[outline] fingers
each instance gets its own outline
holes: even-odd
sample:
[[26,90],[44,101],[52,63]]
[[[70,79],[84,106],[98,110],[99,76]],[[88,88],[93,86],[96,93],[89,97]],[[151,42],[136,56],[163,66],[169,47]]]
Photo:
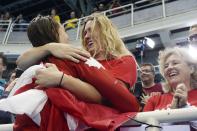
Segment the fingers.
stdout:
[[73,62],[77,63],[81,62],[79,60],[70,55],[66,55],[66,59],[67,59]]
[[78,53],[80,55],[84,56],[88,58],[91,57],[90,53],[87,51],[83,49],[77,49],[79,50],[75,52]]
[[174,99],[177,100],[175,103],[177,106],[177,107],[181,107],[185,105],[186,105],[187,101],[188,94],[186,93],[188,93],[187,90],[186,86],[183,84],[179,84],[178,86],[177,84],[176,90],[174,94]]
[[182,84],[178,84],[176,88],[176,89],[180,89],[184,91],[187,91],[187,86],[186,88],[185,84],[181,83]]
[[77,59],[84,61],[88,60],[86,59],[88,58],[81,55],[74,53],[73,52],[72,56]]

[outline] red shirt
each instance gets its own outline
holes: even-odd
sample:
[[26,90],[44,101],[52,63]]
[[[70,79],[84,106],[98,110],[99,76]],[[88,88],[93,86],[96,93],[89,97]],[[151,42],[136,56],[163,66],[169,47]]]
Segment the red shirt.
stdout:
[[161,92],[163,95],[162,85],[160,83],[156,83],[155,85],[149,88],[143,88],[144,93],[149,95],[153,92]]
[[[157,95],[150,98],[144,108],[144,111],[151,111],[158,110],[167,109],[171,103],[173,98],[173,94],[171,93],[167,93],[162,95]],[[190,103],[190,105],[197,106],[197,89],[194,89],[188,92],[188,103]]]
[[[122,83],[117,81],[117,79],[124,81],[132,86],[136,80],[136,64],[134,58],[130,56],[125,56],[120,59],[107,61],[100,61],[105,67],[106,69],[102,68],[98,68],[93,66],[89,66],[83,62],[77,64],[66,60],[62,60],[51,57],[49,60],[49,62],[55,63],[60,70],[67,74],[80,79],[89,83],[93,85],[100,93],[103,97],[108,99],[112,103],[114,108],[110,108],[102,105],[96,104],[87,103],[79,100],[73,95],[69,91],[59,88],[48,88],[45,90],[49,99],[41,113],[41,123],[40,127],[34,124],[31,119],[24,115],[18,116],[15,123],[15,127],[14,131],[25,130],[25,129],[29,131],[32,129],[32,131],[42,130],[53,131],[57,131],[68,130],[67,122],[64,117],[64,112],[68,113],[82,121],[87,125],[91,127],[95,128],[99,130],[113,130],[117,127],[123,122],[129,119],[128,116],[133,116],[137,113],[120,113],[129,111],[138,112],[139,106],[135,98]],[[34,87],[34,83],[26,86],[25,89],[30,89]],[[123,104],[124,101],[128,104]]]

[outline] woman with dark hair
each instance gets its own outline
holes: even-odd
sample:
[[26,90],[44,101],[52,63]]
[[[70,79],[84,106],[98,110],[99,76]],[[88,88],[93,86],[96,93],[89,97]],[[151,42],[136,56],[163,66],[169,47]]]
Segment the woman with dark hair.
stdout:
[[[105,16],[96,14],[87,20],[82,32],[83,45],[90,54],[100,62],[98,62],[92,58],[88,58],[86,62],[79,62],[79,64],[55,58],[51,56],[45,59],[48,62],[56,63],[57,67],[52,64],[46,64],[47,67],[36,72],[36,83],[41,87],[51,87],[60,86],[66,90],[55,88],[49,88],[45,89],[47,95],[51,103],[58,107],[52,111],[61,111],[60,115],[54,117],[50,116],[44,117],[46,114],[42,117],[43,119],[52,118],[61,118],[58,122],[62,120],[63,124],[58,123],[60,127],[65,124],[62,117],[62,112],[67,112],[79,120],[85,123],[85,125],[101,130],[115,129],[122,121],[129,119],[127,115],[132,115],[132,113],[121,115],[121,112],[136,112],[139,110],[139,106],[134,95],[130,94],[128,88],[134,84],[136,80],[136,64],[134,58],[126,48],[112,24]],[[22,55],[18,61],[19,67],[26,68],[26,64],[31,65],[39,61],[51,53],[54,55],[60,53],[56,49],[61,47],[60,52],[66,47],[62,44],[52,44],[47,44],[43,46],[35,48],[25,53],[29,55]],[[60,26],[59,31],[59,42],[66,43],[66,34]],[[39,30],[37,28],[38,33],[32,33],[31,27],[35,23],[39,21],[39,19],[32,22],[28,30],[28,36],[32,37],[36,36],[33,34],[39,34]],[[92,99],[89,95],[89,93],[84,92],[84,89],[90,92],[95,99],[94,103],[101,103],[101,105],[97,105],[83,102],[82,100],[92,102]],[[30,38],[34,43],[40,43],[39,39],[35,40]],[[34,57],[27,58],[33,51]],[[42,112],[46,113],[48,111],[44,108]],[[55,25],[51,23],[51,27],[55,27]],[[83,84],[75,84],[80,81]],[[40,32],[46,35],[43,30]],[[51,109],[51,105],[46,105],[50,107],[47,107]],[[115,120],[115,125],[111,122]],[[105,31],[107,26],[109,30]],[[55,30],[51,30],[51,32],[56,32]],[[64,104],[59,99],[63,100]],[[55,40],[49,42],[56,42]],[[97,113],[95,115],[95,108]],[[36,29],[34,26],[32,29]],[[66,127],[62,128],[66,130]]]

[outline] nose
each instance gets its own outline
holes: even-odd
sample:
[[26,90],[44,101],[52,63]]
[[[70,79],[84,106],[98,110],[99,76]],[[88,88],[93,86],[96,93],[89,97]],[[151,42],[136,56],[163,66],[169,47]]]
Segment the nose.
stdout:
[[173,64],[169,63],[168,68],[171,69],[173,68]]
[[88,31],[85,35],[85,39],[89,39],[90,37],[90,33]]
[[165,68],[166,72],[167,72],[171,71],[174,67],[173,64],[167,64],[169,65]]

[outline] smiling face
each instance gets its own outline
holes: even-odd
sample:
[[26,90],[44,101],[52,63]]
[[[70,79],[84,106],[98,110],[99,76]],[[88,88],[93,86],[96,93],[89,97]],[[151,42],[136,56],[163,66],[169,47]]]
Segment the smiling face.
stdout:
[[171,88],[174,90],[178,84],[183,83],[188,86],[190,86],[190,77],[191,69],[189,65],[181,58],[182,57],[176,54],[172,54],[168,56],[164,62],[164,76]]
[[87,50],[92,56],[96,56],[98,57],[101,53],[101,45],[100,40],[99,29],[97,25],[95,25],[94,30],[97,30],[93,32],[92,25],[93,25],[93,21],[92,20],[88,20],[90,21],[87,21],[86,26],[85,24],[84,33],[83,31],[84,37],[85,47]]
[[154,74],[152,68],[151,70],[151,66],[145,65],[146,66],[142,66],[141,69],[142,72],[140,74],[141,81],[144,83],[148,83],[149,84],[153,82],[154,82]]

